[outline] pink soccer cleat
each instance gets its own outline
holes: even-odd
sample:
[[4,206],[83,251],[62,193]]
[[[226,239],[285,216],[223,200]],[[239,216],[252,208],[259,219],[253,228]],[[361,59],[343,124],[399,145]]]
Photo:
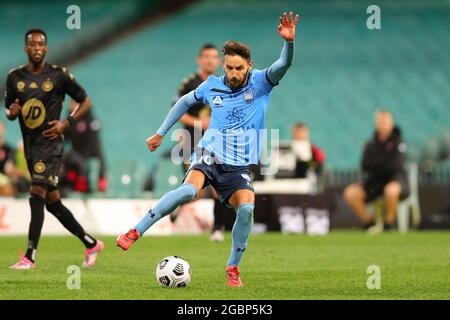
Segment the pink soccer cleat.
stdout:
[[123,249],[124,251],[128,250],[131,245],[137,240],[139,239],[140,235],[138,230],[136,229],[130,229],[126,234],[122,235],[119,236],[116,241],[117,245]]
[[95,266],[96,262],[96,259],[99,253],[103,251],[104,247],[104,243],[100,240],[97,240],[97,243],[95,247],[88,249],[86,249],[86,256],[85,260],[82,265],[84,267],[91,267]]
[[26,270],[35,269],[36,265],[35,263],[30,260],[25,256],[22,255],[21,251],[19,251],[19,255],[20,257],[19,261],[15,264],[9,267],[10,269],[15,270]]

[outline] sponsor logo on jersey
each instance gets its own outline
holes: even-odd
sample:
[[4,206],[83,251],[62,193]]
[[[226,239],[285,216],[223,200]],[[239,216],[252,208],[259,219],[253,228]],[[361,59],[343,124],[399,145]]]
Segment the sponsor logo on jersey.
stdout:
[[238,124],[243,122],[244,121],[245,113],[243,113],[243,109],[237,109],[236,107],[231,111],[226,111],[228,112],[228,116],[225,118],[230,121],[228,122],[231,124]]
[[31,98],[25,102],[22,108],[22,116],[24,123],[28,128],[33,129],[37,128],[44,122],[46,115],[46,110],[44,105],[39,99],[35,98]]

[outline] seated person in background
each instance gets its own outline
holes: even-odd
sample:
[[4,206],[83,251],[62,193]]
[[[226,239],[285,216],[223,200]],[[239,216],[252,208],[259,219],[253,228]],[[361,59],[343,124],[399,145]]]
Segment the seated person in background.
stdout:
[[364,227],[367,229],[374,225],[374,220],[368,212],[365,204],[371,202],[381,196],[384,196],[386,211],[384,226],[385,230],[391,229],[395,223],[397,207],[399,200],[407,197],[409,192],[408,184],[406,174],[403,167],[405,160],[406,145],[403,141],[400,129],[394,125],[393,115],[389,111],[382,110],[375,113],[375,131],[372,139],[367,142],[364,148],[362,162],[363,181],[354,183],[346,187],[344,191],[344,198],[346,201],[364,223]]
[[11,196],[14,194],[14,190],[11,178],[7,172],[8,164],[12,162],[14,157],[14,149],[6,143],[4,139],[5,133],[5,128],[3,122],[0,121],[0,196]]
[[309,169],[313,169],[318,177],[322,173],[322,169],[325,161],[325,152],[317,146],[312,144],[310,138],[310,134],[309,129],[306,124],[302,123],[297,123],[293,126],[292,133],[292,140],[291,148],[294,153],[296,157],[296,161],[295,178],[306,178]]
[[[81,192],[91,192],[93,187],[89,186],[88,171],[88,161],[91,159],[98,159],[100,163],[99,178],[98,176],[97,190],[101,192],[105,192],[108,185],[105,170],[105,161],[101,146],[99,131],[101,126],[99,121],[94,116],[90,110],[83,118],[77,121],[75,125],[68,128],[64,133],[65,141],[70,143],[72,147],[70,151],[64,158],[64,167],[65,173],[63,177],[62,185],[67,186],[74,191]],[[70,103],[70,113],[79,106],[73,99]]]
[[28,193],[30,187],[31,181],[31,177],[28,169],[27,162],[25,156],[24,145],[22,140],[20,140],[17,145],[17,147],[12,157],[11,161],[8,162],[5,167],[5,170],[11,179],[15,190],[15,195],[22,193]]

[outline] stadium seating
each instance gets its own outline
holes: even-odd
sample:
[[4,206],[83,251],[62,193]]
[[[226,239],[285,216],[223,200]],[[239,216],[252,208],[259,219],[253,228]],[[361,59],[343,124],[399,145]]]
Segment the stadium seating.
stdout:
[[[348,4],[326,2],[290,2],[289,7],[302,13],[295,65],[273,94],[267,118],[268,128],[280,128],[280,136],[284,139],[289,138],[289,127],[293,121],[304,121],[310,124],[314,141],[328,152],[328,166],[336,168],[351,168],[358,165],[361,146],[371,134],[374,110],[383,107],[392,110],[402,128],[411,150],[421,149],[429,136],[436,136],[448,124],[450,99],[450,94],[446,88],[449,79],[442,67],[447,59],[444,53],[449,51],[450,45],[446,40],[449,23],[445,16],[449,9],[436,7],[435,3],[421,6],[420,12],[405,3],[398,5],[391,3],[384,9],[382,31],[369,31],[361,14],[366,9],[356,2]],[[206,40],[219,45],[229,38],[242,40],[251,46],[256,66],[262,68],[269,65],[279,54],[281,43],[277,36],[275,26],[279,12],[283,10],[285,4],[268,1],[255,12],[251,2],[232,1],[223,6],[219,1],[207,1],[193,6],[155,26],[149,27],[76,68],[77,75],[93,94],[97,110],[105,125],[105,137],[108,145],[112,145],[108,155],[113,159],[123,151],[151,164],[156,157],[146,155],[145,138],[155,130],[165,115],[180,80],[195,69],[194,58],[198,48]],[[252,6],[252,16],[247,16],[246,6]],[[234,23],[229,28],[224,27],[232,16]],[[120,128],[132,128],[127,135]],[[234,10],[239,5],[242,10]],[[334,36],[330,42],[330,32]],[[336,16],[336,10],[342,13]]]
[[[450,108],[449,73],[442,66],[447,65],[450,48],[447,32],[450,28],[449,8],[440,1],[427,1],[416,7],[413,2],[378,1],[378,5],[382,8],[382,30],[370,30],[366,28],[366,3],[359,1],[257,1],[240,1],[236,0],[224,2],[215,0],[198,2],[156,24],[150,25],[72,68],[79,81],[84,84],[93,100],[96,114],[103,124],[102,134],[108,161],[113,164],[123,158],[132,159],[148,171],[162,152],[151,154],[146,150],[145,139],[156,130],[168,110],[179,83],[184,76],[196,70],[195,58],[198,48],[205,42],[213,42],[219,46],[228,39],[240,40],[250,45],[256,68],[265,68],[278,57],[282,43],[276,31],[278,16],[285,8],[301,12],[295,64],[273,93],[266,121],[268,127],[280,129],[280,139],[288,139],[293,121],[301,121],[310,124],[313,141],[327,152],[327,166],[334,169],[350,169],[358,166],[362,145],[371,135],[374,111],[382,107],[392,111],[403,131],[409,147],[410,160],[419,159],[423,150],[427,148],[430,137],[439,137],[443,129],[449,126]],[[162,150],[169,148],[172,143],[165,143]]]

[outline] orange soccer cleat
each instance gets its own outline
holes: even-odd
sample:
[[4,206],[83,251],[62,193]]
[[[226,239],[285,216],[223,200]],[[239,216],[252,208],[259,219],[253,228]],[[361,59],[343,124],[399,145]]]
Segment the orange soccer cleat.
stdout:
[[116,241],[117,245],[123,249],[124,251],[128,250],[131,245],[137,240],[139,239],[140,235],[138,230],[136,229],[130,229],[126,234],[122,235],[119,236]]
[[243,286],[239,273],[239,267],[237,266],[227,266],[226,271],[227,285],[230,287],[241,287]]

